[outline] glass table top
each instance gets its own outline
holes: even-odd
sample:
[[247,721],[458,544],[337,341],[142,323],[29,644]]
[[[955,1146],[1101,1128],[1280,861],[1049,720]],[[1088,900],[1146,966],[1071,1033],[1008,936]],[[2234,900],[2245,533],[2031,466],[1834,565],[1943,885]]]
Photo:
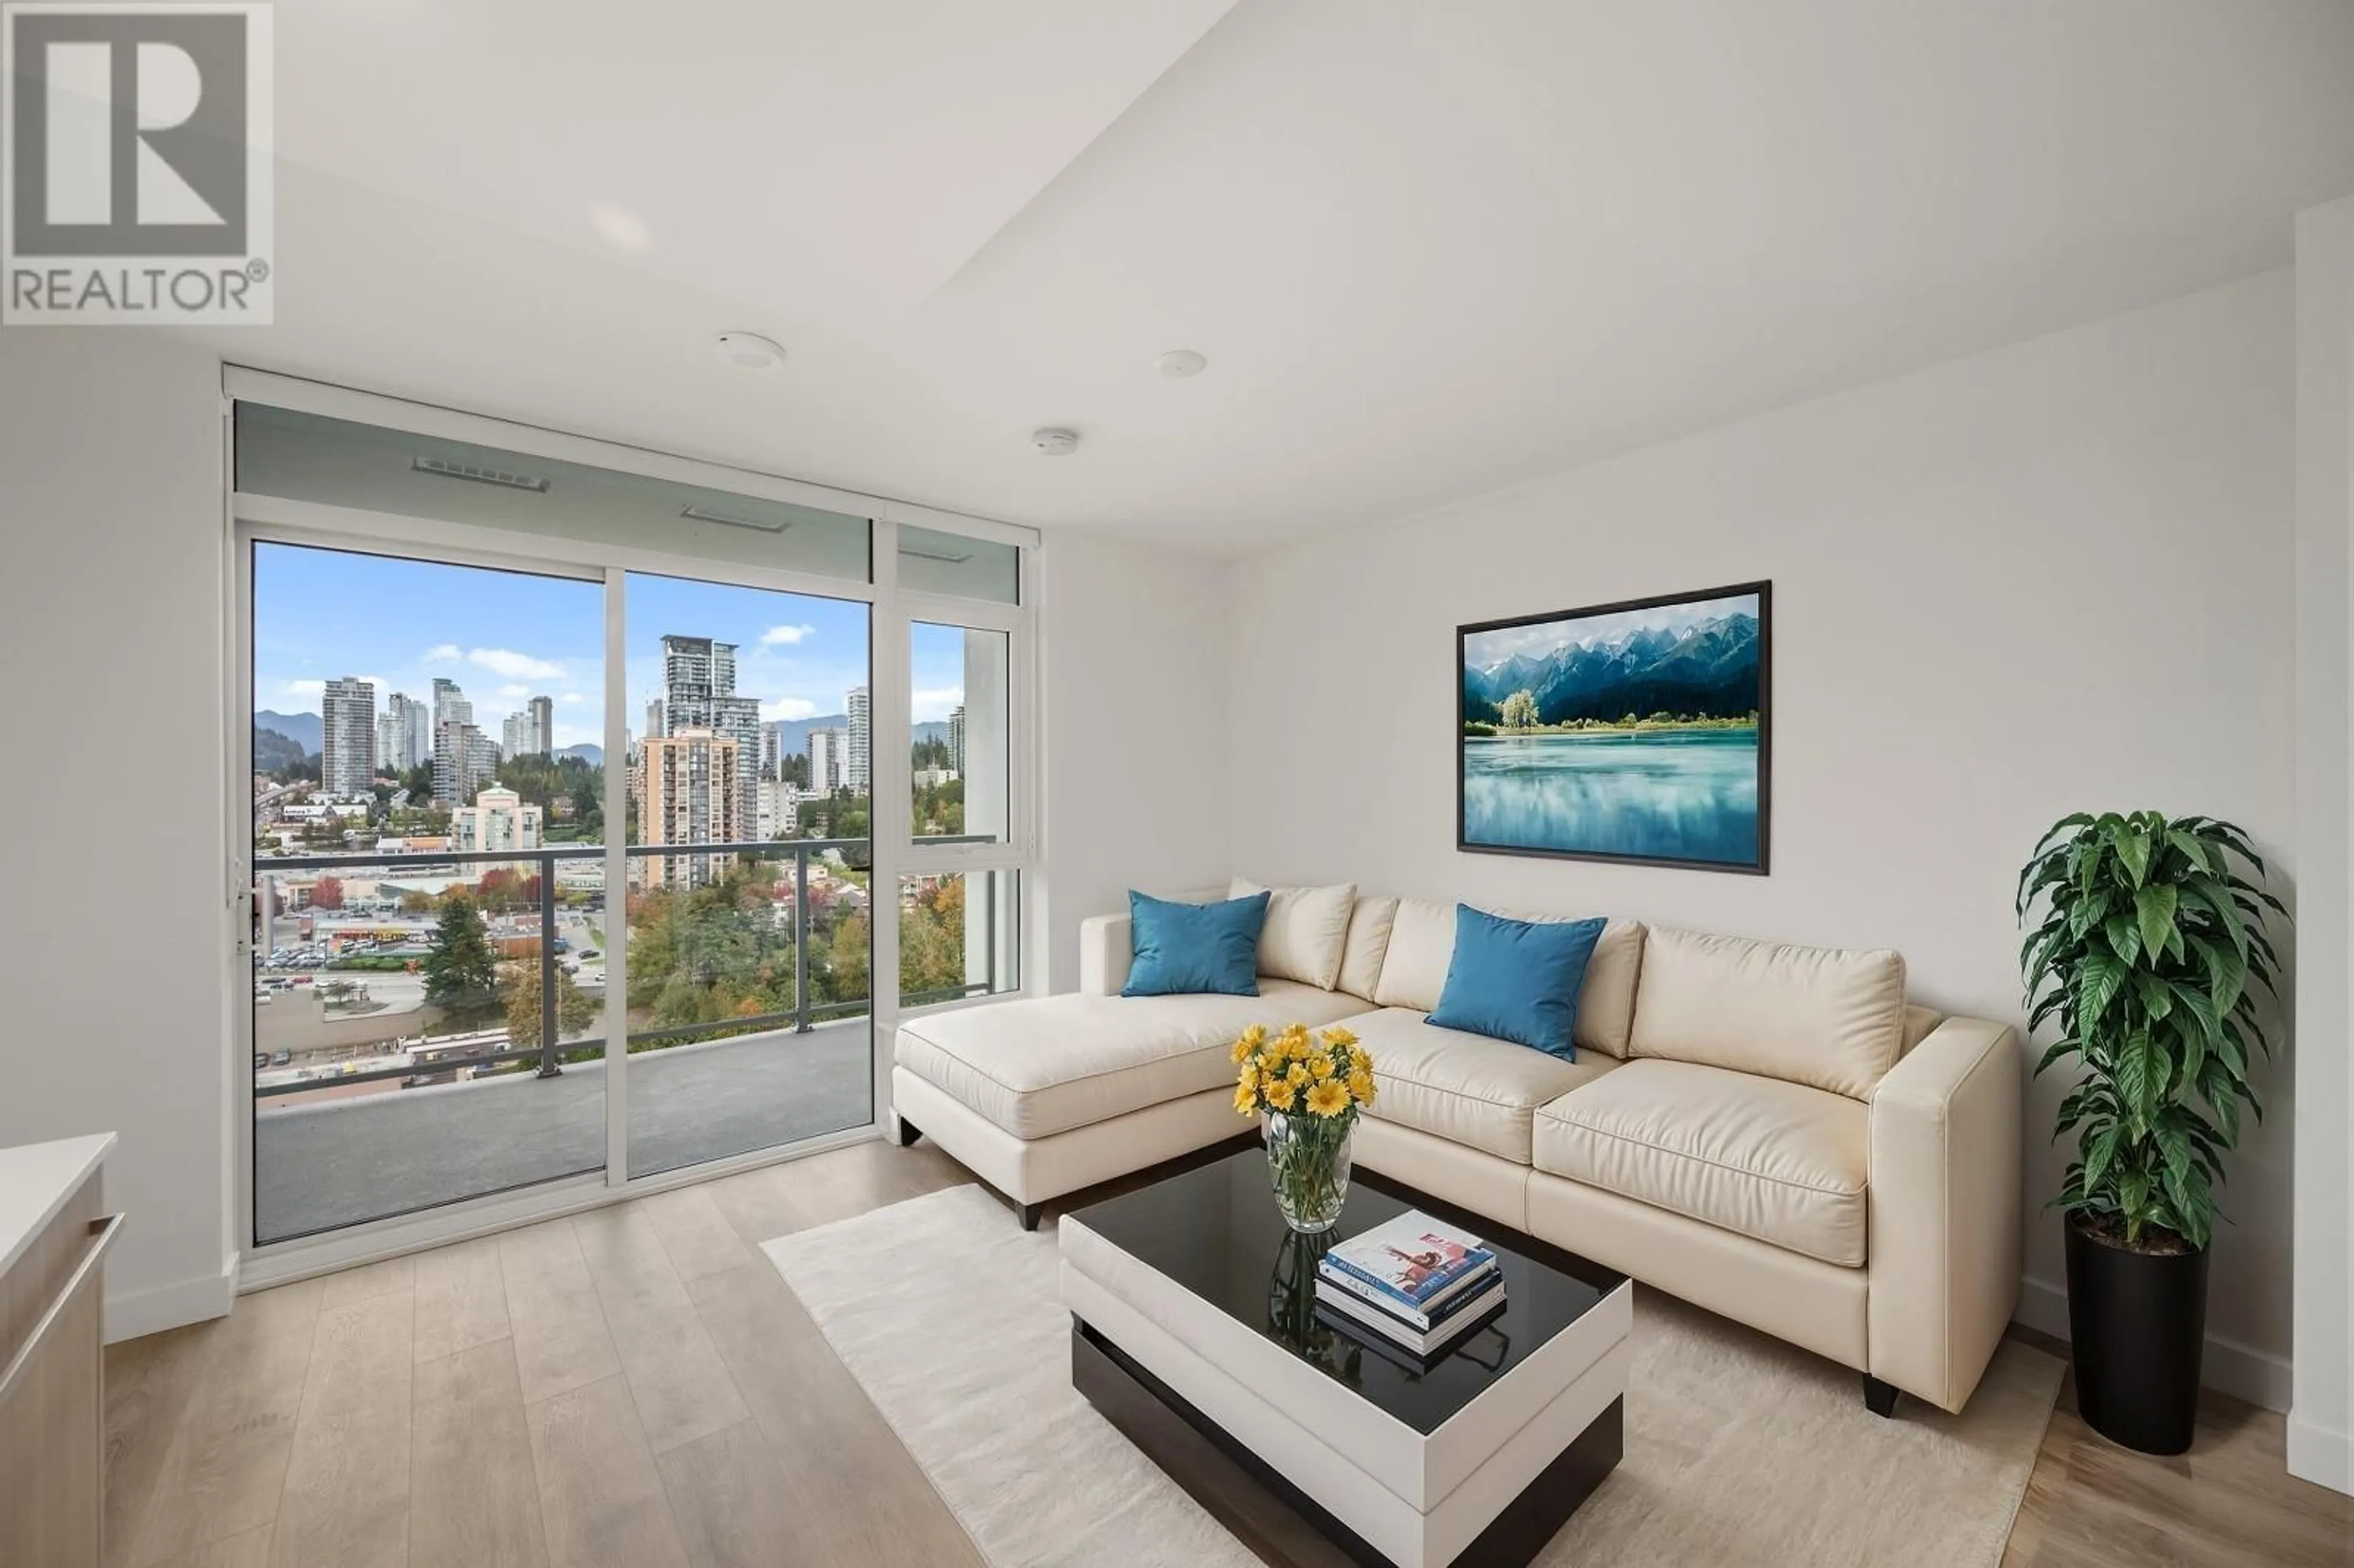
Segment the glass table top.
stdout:
[[[1292,1234],[1274,1205],[1265,1150],[1252,1147],[1074,1213],[1076,1222],[1418,1432],[1429,1435],[1620,1286],[1623,1277],[1471,1215],[1460,1222],[1496,1253],[1506,1287],[1503,1307],[1429,1361],[1382,1340],[1373,1329],[1342,1330],[1330,1308],[1319,1312],[1315,1291],[1318,1262],[1328,1246],[1415,1208],[1451,1220],[1443,1207],[1372,1172],[1357,1171],[1340,1224],[1320,1237]],[[1515,1243],[1543,1252],[1544,1261],[1517,1249]]]

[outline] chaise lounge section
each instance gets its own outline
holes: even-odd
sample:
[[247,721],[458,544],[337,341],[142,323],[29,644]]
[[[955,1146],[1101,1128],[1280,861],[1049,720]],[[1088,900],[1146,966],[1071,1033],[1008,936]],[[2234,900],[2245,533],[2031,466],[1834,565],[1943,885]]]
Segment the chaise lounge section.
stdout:
[[1903,960],[1893,952],[1812,948],[1610,921],[1595,948],[1578,1002],[1574,1062],[1496,1038],[1428,1024],[1453,956],[1455,906],[1330,890],[1278,889],[1260,952],[1260,996],[1120,997],[1130,957],[1129,917],[1102,916],[1083,925],[1081,991],[926,1015],[902,1025],[895,1045],[894,1107],[903,1141],[925,1134],[1013,1201],[1029,1227],[1044,1203],[1235,1136],[1227,1045],[1247,1023],[1347,1024],[1373,1053],[1379,1095],[1355,1134],[1356,1162],[1861,1372],[1871,1408],[1888,1414],[1900,1390],[1956,1412],[1972,1393],[2017,1304],[2021,1065],[2015,1031],[1996,1022],[1939,1016],[1905,1001]]

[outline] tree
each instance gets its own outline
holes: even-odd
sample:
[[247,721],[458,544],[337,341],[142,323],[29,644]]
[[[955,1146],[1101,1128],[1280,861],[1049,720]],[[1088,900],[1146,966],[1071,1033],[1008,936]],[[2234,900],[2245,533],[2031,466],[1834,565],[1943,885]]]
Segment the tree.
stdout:
[[[536,1049],[542,1045],[543,998],[542,967],[535,951],[521,962],[505,966],[502,972],[504,1017],[511,1046],[517,1049]],[[568,973],[557,970],[557,1003],[559,1037],[581,1033],[595,1017],[596,1002],[578,988]]]
[[326,911],[342,911],[345,907],[345,888],[340,879],[331,874],[321,876],[313,887],[310,903],[313,908]]
[[870,927],[864,913],[854,913],[835,919],[829,947],[825,980],[826,1000],[838,1001],[863,1001],[869,997]]
[[496,1001],[497,964],[489,943],[487,928],[472,900],[455,894],[447,900],[439,917],[429,950],[422,964],[426,1001],[449,1012],[484,1009]]
[[1502,727],[1509,729],[1522,729],[1533,726],[1539,722],[1536,700],[1530,690],[1513,692],[1506,698],[1500,708]]

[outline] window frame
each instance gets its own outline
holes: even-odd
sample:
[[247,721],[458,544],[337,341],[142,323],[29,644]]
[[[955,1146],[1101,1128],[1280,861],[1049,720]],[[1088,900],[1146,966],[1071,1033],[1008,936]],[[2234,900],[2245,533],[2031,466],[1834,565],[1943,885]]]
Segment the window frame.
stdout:
[[[903,1010],[898,1000],[898,921],[875,917],[871,926],[872,987],[873,1120],[836,1133],[646,1176],[628,1173],[627,940],[609,945],[605,1169],[275,1243],[255,1241],[252,1107],[249,891],[256,885],[250,805],[253,546],[264,543],[311,546],[597,582],[604,588],[605,753],[616,758],[628,723],[623,585],[632,571],[867,603],[870,643],[870,814],[875,887],[896,889],[901,876],[991,869],[1017,873],[1016,930],[1025,938],[1036,923],[1040,751],[1035,580],[1039,534],[1018,525],[266,372],[225,365],[222,384],[224,595],[229,730],[223,757],[227,892],[233,912],[223,969],[237,1231],[247,1289],[878,1138],[888,1124],[890,1040],[903,1013],[958,1008],[1022,995],[1042,986],[1044,970],[1028,940],[1018,943],[1019,971],[1008,991]],[[235,409],[248,401],[868,518],[870,575],[865,582],[662,551],[236,491]],[[1008,634],[1008,840],[1004,844],[920,846],[912,837],[908,637],[918,620]],[[1020,605],[899,590],[896,531],[901,522],[1016,546]],[[607,886],[627,887],[626,835],[616,827],[606,835]],[[607,823],[626,821],[626,768],[606,768]]]

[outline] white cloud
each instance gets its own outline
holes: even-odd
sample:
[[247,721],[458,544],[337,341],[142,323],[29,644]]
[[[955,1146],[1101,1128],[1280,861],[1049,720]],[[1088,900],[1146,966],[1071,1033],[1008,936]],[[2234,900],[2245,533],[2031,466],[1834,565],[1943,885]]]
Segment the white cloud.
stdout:
[[[322,700],[325,681],[319,679],[300,678],[281,681],[279,685],[284,695],[315,704]],[[372,684],[380,710],[392,689],[390,683],[381,676],[363,674],[355,678]]]
[[816,628],[806,624],[794,625],[780,625],[770,628],[763,633],[760,641],[762,646],[798,645],[808,638],[816,634]]
[[557,702],[567,705],[575,705],[586,703],[588,699],[585,694],[578,692],[567,692],[558,695]]
[[422,662],[455,662],[462,658],[462,652],[456,644],[443,643],[431,648],[422,655]]
[[761,713],[764,720],[799,720],[816,716],[819,711],[815,704],[805,699],[791,697],[784,697],[762,705]]
[[940,722],[949,719],[952,709],[964,703],[964,689],[960,686],[913,690],[911,694],[911,717],[913,722]]
[[532,694],[532,690],[528,685],[518,683],[509,683],[497,688],[496,694],[504,698],[520,700],[527,697]]
[[465,654],[468,662],[510,680],[553,680],[562,678],[565,673],[561,665],[510,650],[476,648]]

